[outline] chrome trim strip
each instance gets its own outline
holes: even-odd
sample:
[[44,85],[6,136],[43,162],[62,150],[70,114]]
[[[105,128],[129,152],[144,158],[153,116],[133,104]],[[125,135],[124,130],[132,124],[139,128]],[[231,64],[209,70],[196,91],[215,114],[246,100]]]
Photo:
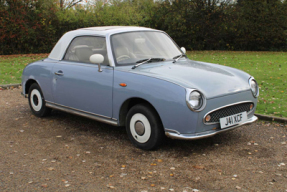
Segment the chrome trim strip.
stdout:
[[252,110],[251,110],[246,114],[248,115],[252,112],[254,111],[255,107],[254,102],[252,101],[240,101],[242,102],[238,102],[231,104],[230,104],[217,108],[206,113],[203,118],[203,123],[206,125],[210,125],[219,123],[220,122],[215,122],[211,123],[205,122],[205,117],[211,113],[215,111],[219,110],[223,108],[228,107],[239,104],[248,103],[253,103],[253,105],[254,105]]
[[240,126],[241,126],[253,123],[254,122],[259,119],[255,116],[253,116],[245,122],[241,124],[239,124],[229,128],[218,130],[213,130],[199,133],[191,134],[178,134],[169,132],[165,132],[165,135],[170,138],[175,139],[189,140],[193,140],[205,138],[210,137],[223,132],[227,131],[232,130]]
[[179,135],[180,135],[180,132],[179,132],[175,130],[169,129],[165,129],[165,132],[170,132],[175,133]]
[[117,120],[113,118],[112,120],[110,117],[108,117],[104,116],[80,110],[72,108],[57,104],[47,101],[46,102],[46,106],[51,108],[59,110],[73,114],[74,114],[85,117],[102,122],[107,123],[112,125],[117,126],[118,124]]
[[65,108],[74,110],[85,113],[98,116],[106,118],[111,119],[111,117],[101,115],[89,112],[82,110],[81,110],[74,108],[59,104],[45,100],[47,101],[44,102],[49,103],[57,106],[64,107]]

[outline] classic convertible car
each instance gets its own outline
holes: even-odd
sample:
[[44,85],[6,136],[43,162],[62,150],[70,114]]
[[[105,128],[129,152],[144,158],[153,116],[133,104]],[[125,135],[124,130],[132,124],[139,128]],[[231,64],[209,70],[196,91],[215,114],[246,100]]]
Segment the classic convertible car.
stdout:
[[133,144],[142,149],[149,150],[158,147],[162,142],[164,136],[177,139],[198,139],[208,137],[256,121],[257,117],[254,114],[259,93],[258,85],[252,76],[240,70],[220,65],[189,60],[186,56],[185,48],[180,48],[165,32],[148,28],[134,27],[108,26],[110,27],[95,27],[78,29],[64,34],[55,46],[47,58],[27,65],[23,72],[22,79],[22,94],[28,98],[30,107],[34,115],[41,117],[48,115],[52,109],[60,110],[83,116],[116,126],[125,126],[128,135]]

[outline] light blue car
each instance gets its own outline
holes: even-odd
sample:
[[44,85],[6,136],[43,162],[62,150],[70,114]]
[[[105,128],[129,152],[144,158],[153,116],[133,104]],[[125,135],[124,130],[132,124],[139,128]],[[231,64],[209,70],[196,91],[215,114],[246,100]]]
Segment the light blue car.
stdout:
[[60,110],[83,116],[116,126],[125,126],[128,135],[133,144],[142,149],[149,150],[158,147],[166,136],[171,138],[192,140],[208,137],[256,121],[257,117],[254,114],[259,93],[258,85],[252,76],[240,70],[220,65],[189,60],[186,56],[184,48],[180,48],[165,32],[148,28],[136,27],[109,26],[78,29],[64,34],[55,46],[47,58],[30,64],[24,69],[22,77],[22,94],[28,98],[30,107],[34,115],[41,117],[48,115],[52,109]]

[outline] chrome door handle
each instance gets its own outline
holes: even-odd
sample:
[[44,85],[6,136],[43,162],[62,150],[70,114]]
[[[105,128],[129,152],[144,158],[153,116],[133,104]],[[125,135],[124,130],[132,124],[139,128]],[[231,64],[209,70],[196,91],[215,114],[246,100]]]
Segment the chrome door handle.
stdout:
[[64,75],[62,71],[61,70],[59,71],[54,73],[55,75],[62,76]]

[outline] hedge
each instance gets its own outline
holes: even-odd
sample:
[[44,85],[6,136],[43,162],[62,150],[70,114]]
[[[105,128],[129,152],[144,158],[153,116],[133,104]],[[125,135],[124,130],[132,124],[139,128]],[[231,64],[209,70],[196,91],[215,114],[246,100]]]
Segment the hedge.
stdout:
[[144,26],[158,29],[166,31],[180,46],[184,46],[190,50],[242,50],[265,51],[287,51],[287,1],[275,0],[257,0],[251,1],[245,0],[241,0],[236,3],[231,3],[227,0],[225,1],[213,0],[186,0],[164,1],[142,0],[115,0],[105,4],[98,0],[95,4],[88,3],[84,6],[78,5],[68,9],[61,9],[57,0],[0,0],[0,54],[39,53],[49,53],[57,41],[65,32],[80,28],[94,26],[125,25]]

